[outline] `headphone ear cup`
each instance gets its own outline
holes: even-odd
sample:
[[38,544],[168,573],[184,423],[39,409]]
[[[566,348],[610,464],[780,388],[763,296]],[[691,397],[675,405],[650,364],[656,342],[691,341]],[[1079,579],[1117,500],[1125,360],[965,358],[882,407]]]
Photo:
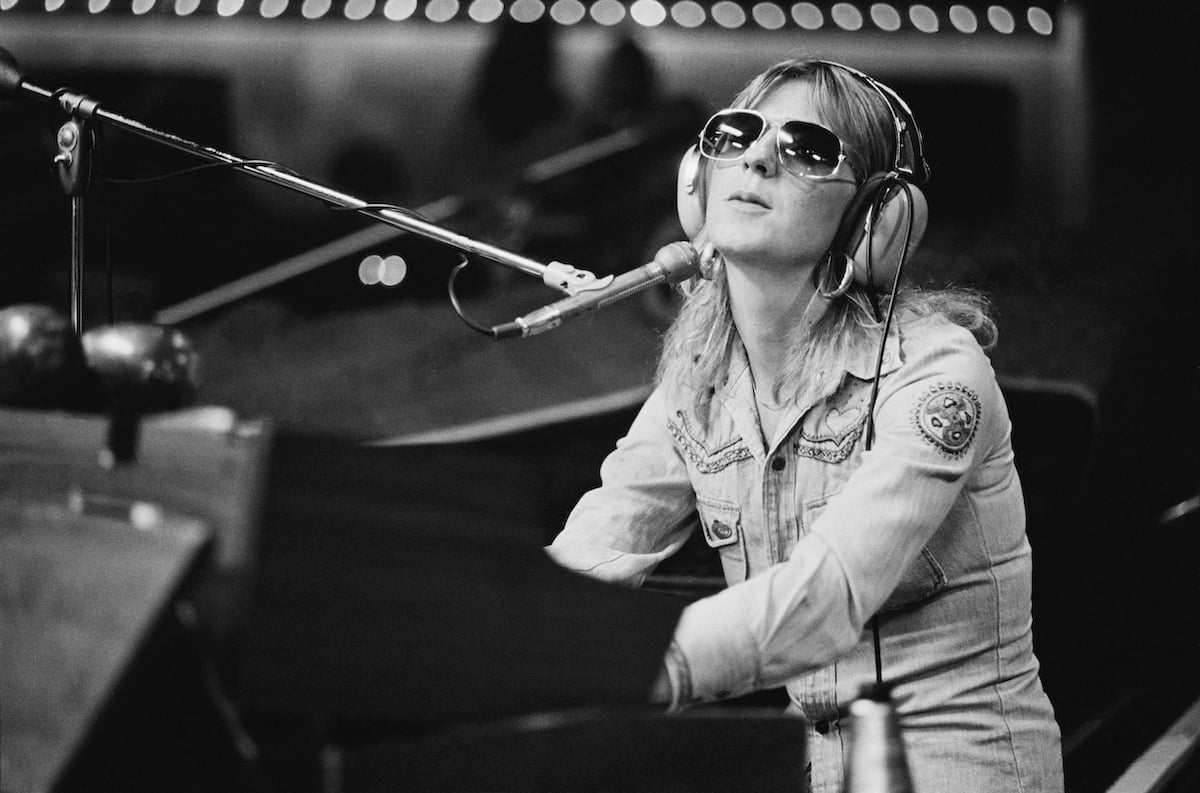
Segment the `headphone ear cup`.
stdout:
[[701,202],[702,192],[699,185],[701,157],[697,147],[693,144],[684,155],[679,166],[677,180],[677,209],[681,227],[689,239],[694,239],[704,225],[704,208]]
[[[853,260],[856,283],[865,286],[868,282],[867,261],[870,254],[871,270],[870,274],[876,285],[890,284],[894,278],[902,259],[911,256],[923,238],[928,223],[928,207],[926,199],[919,187],[906,182],[907,187],[894,183],[885,188],[888,193],[874,221],[874,230],[870,241],[866,233],[874,200],[864,200],[858,209],[843,221],[848,224],[849,236],[846,244],[841,249]],[[913,221],[906,251],[902,249],[910,215]]]

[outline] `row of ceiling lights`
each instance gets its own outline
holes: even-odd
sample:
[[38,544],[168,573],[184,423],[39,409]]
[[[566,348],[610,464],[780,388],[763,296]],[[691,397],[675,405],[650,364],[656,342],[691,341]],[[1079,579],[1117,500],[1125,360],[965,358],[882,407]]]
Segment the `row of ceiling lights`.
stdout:
[[[944,26],[964,34],[988,30],[1004,34],[1028,32],[1049,36],[1053,31],[1052,15],[1041,7],[1024,8],[1021,21],[1012,9],[994,4],[979,12],[962,4],[939,10],[919,3],[903,8],[887,3],[874,3],[864,9],[850,2],[837,2],[825,10],[810,2],[797,2],[786,8],[772,2],[759,2],[748,9],[730,0],[720,0],[707,8],[694,0],[681,0],[668,6],[659,0],[636,0],[628,5],[617,0],[595,0],[588,5],[582,0],[552,0],[549,7],[541,0],[514,0],[506,6],[504,0],[471,0],[466,5],[466,16],[477,23],[495,22],[507,11],[516,21],[533,22],[547,15],[559,24],[572,25],[589,19],[603,25],[618,25],[627,17],[648,28],[666,23],[668,18],[681,27],[694,28],[711,21],[729,30],[752,24],[771,31],[786,27],[790,20],[802,29],[813,30],[829,27],[853,32],[869,26],[892,33],[904,27],[906,18],[914,30],[926,33],[942,32]],[[352,22],[369,18],[382,6],[382,17],[396,22],[417,17],[419,0],[346,0],[340,14]],[[464,4],[458,0],[427,0],[422,11],[424,18],[434,22],[447,22],[459,16]],[[333,0],[296,0],[300,16],[312,20],[326,18],[333,11]],[[252,11],[253,0],[216,0],[214,13],[225,18]],[[163,8],[183,18],[198,13],[205,0],[162,0]],[[257,13],[267,19],[281,17],[292,5],[292,0],[258,0]],[[130,12],[140,16],[154,11],[160,0],[131,0]],[[87,0],[87,11],[96,15],[112,9],[112,0]],[[45,12],[56,12],[65,8],[66,0],[40,0]],[[17,8],[24,0],[0,0],[0,12]]]

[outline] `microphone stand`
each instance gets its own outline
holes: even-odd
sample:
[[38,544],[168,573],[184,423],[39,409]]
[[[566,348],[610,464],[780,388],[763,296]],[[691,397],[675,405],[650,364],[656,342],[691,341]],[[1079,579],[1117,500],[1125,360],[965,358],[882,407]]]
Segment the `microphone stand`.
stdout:
[[98,147],[97,132],[89,116],[96,106],[81,95],[64,92],[59,94],[61,104],[70,117],[56,132],[56,144],[59,152],[53,159],[62,187],[71,200],[70,318],[75,333],[80,336],[83,331],[84,269],[86,229],[85,214],[87,197],[95,170]]
[[[85,132],[88,124],[99,122],[203,159],[224,165],[257,178],[318,199],[334,207],[351,210],[380,222],[451,246],[539,278],[547,285],[573,296],[581,292],[601,289],[610,283],[613,276],[598,278],[590,272],[555,261],[548,265],[440,227],[400,208],[372,203],[303,178],[280,165],[260,160],[251,160],[185,139],[102,108],[99,102],[82,94],[64,89],[52,91],[32,84],[25,80],[11,54],[0,47],[0,96],[25,94],[35,99],[60,105]],[[78,228],[74,232],[81,237],[82,221],[82,195],[72,195],[73,200],[78,197]],[[77,297],[74,280],[79,263],[72,261],[72,301]],[[79,157],[74,164],[82,164]]]

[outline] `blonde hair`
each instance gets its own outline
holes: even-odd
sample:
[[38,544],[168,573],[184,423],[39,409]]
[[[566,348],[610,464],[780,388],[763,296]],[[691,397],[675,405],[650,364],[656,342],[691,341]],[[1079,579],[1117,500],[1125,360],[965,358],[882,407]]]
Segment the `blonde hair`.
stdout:
[[[892,112],[878,92],[845,69],[821,60],[794,58],[776,64],[752,80],[735,98],[733,107],[751,107],[782,82],[797,80],[811,85],[818,112],[846,144],[850,164],[860,184],[868,175],[890,168],[894,160],[895,137]],[[727,368],[736,345],[741,345],[733,320],[724,268],[718,265],[710,278],[694,277],[680,286],[684,299],[678,315],[667,332],[657,372],[657,380],[691,392],[695,416],[706,423],[713,391]],[[847,361],[878,345],[883,323],[876,318],[865,289],[855,283],[843,298],[834,300],[826,312],[807,330],[797,321],[780,381],[788,385],[792,401],[834,389],[843,376]],[[971,331],[986,350],[994,345],[997,333],[986,299],[975,291],[963,289],[925,290],[907,287],[898,290],[894,321],[904,324],[920,317],[938,314]],[[702,206],[706,205],[707,162],[697,177],[697,190]],[[708,241],[703,228],[692,242],[701,250]],[[881,316],[887,316],[890,295],[879,296]]]

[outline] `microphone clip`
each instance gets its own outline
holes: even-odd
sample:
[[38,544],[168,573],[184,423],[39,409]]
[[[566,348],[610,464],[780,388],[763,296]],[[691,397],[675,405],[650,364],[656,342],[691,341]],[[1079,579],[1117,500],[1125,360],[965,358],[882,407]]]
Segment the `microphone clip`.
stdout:
[[605,288],[613,281],[615,276],[611,274],[598,278],[590,271],[579,269],[567,264],[553,260],[546,267],[542,274],[542,280],[548,286],[559,290],[571,296],[588,291],[593,291]]

